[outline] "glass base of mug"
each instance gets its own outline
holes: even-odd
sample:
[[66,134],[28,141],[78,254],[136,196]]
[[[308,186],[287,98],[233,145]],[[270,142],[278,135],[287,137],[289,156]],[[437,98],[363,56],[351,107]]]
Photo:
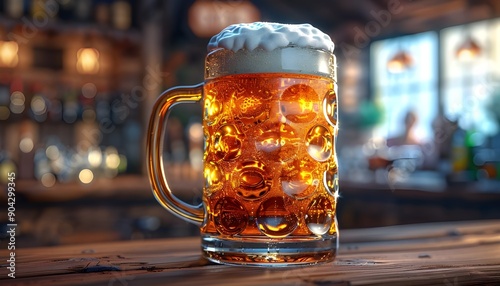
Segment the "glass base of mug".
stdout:
[[334,260],[338,249],[338,235],[308,238],[294,238],[274,239],[258,237],[232,238],[231,239],[219,237],[214,235],[202,234],[202,250],[205,257],[209,260],[215,263],[245,266],[276,267],[299,266],[330,262]]

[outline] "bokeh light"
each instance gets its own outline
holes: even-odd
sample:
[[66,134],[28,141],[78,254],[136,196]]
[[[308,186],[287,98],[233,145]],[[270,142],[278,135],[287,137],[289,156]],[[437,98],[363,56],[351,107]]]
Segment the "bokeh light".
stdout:
[[92,182],[94,178],[94,176],[93,172],[89,169],[84,169],[79,172],[79,176],[78,176],[80,181],[85,184],[88,184]]
[[48,188],[54,186],[56,182],[56,178],[54,174],[50,173],[46,173],[42,175],[41,180],[42,185]]
[[34,143],[31,137],[25,137],[21,139],[19,145],[20,150],[24,153],[28,153],[32,151],[34,147]]
[[94,74],[98,73],[100,67],[99,60],[99,53],[96,49],[90,48],[82,48],[78,50],[77,55],[77,63],[76,67],[78,71],[79,72],[83,74]]
[[193,123],[189,128],[189,139],[195,142],[201,142],[203,139],[203,128],[201,124],[199,123]]
[[87,98],[91,99],[95,97],[97,93],[97,88],[95,84],[93,83],[87,83],[82,86],[82,95],[86,98]]
[[17,66],[19,60],[18,53],[19,47],[17,42],[13,41],[0,41],[0,66],[9,67],[13,67]]
[[8,107],[6,106],[0,106],[0,120],[6,120],[8,119],[10,115],[10,111]]
[[10,108],[11,112],[16,114],[20,114],[24,111],[25,107],[25,96],[22,92],[18,91],[16,91],[11,94],[11,99]]
[[111,169],[117,169],[120,164],[120,157],[119,155],[115,153],[110,153],[112,154],[108,154],[106,158],[106,166]]
[[91,149],[88,154],[88,161],[90,166],[95,168],[100,166],[102,162],[102,153],[100,149],[98,148],[91,148]]
[[50,160],[54,160],[54,161],[58,159],[60,155],[60,152],[57,146],[53,145],[51,145],[46,148],[46,155]]
[[43,97],[39,95],[35,95],[32,100],[31,102],[31,106],[32,112],[36,115],[41,115],[46,113],[47,109],[47,105],[45,100]]
[[6,160],[1,163],[0,164],[0,181],[2,184],[8,182],[8,178],[9,178],[8,174],[13,172],[15,173],[17,169],[15,163],[10,160]]

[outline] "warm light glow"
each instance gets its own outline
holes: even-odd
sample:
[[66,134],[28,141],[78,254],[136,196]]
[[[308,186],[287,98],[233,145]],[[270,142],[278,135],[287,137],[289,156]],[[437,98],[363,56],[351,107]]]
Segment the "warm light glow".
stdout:
[[100,67],[99,60],[99,53],[96,49],[90,48],[82,48],[78,50],[77,55],[77,65],[76,65],[78,72],[85,74],[94,74],[98,73]]
[[112,146],[108,146],[107,148],[106,146],[105,153],[108,154],[118,154],[118,152],[116,148],[117,147]]
[[87,184],[91,183],[93,181],[94,177],[94,176],[93,172],[89,169],[84,169],[80,171],[79,175],[79,179],[82,183]]
[[8,175],[9,173],[16,172],[16,165],[12,161],[7,159],[6,161],[0,162],[0,183],[7,183],[8,181],[9,176]]
[[113,154],[109,154],[106,158],[106,166],[111,169],[117,169],[120,164],[120,157],[118,154],[112,153]]
[[210,1],[196,0],[190,8],[188,14],[188,24],[194,34],[200,37],[209,37],[219,32],[224,28],[232,24],[254,22],[260,20],[260,14],[257,8],[249,1]]
[[407,53],[403,51],[401,51],[397,53],[388,61],[387,66],[388,71],[392,73],[401,73],[405,71],[413,65],[413,60],[411,56]]
[[0,41],[0,66],[9,67],[13,67],[17,66],[18,62],[18,46],[17,42],[11,41]]
[[102,161],[102,154],[101,150],[97,148],[93,148],[88,154],[88,161],[91,167],[97,167],[101,165]]
[[456,51],[456,57],[461,61],[470,61],[476,58],[481,53],[481,49],[477,43],[470,37],[468,37],[465,42],[464,42],[460,45]]
[[201,142],[203,139],[203,128],[201,124],[199,123],[195,123],[191,125],[189,129],[189,139],[194,142]]

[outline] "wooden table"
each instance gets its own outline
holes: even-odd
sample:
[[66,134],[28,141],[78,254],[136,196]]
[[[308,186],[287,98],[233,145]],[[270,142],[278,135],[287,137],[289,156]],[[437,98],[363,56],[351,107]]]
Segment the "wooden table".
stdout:
[[500,220],[421,224],[341,231],[341,250],[335,262],[316,266],[275,269],[267,269],[248,267],[236,267],[212,264],[200,257],[199,238],[163,239],[56,247],[16,249],[16,279],[8,278],[5,260],[8,254],[6,247],[1,252],[0,285],[206,285],[401,285],[500,285]]

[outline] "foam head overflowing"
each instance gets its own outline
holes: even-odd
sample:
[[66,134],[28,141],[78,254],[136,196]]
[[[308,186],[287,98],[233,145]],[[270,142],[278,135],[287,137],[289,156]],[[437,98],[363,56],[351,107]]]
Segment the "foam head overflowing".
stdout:
[[309,24],[285,24],[262,22],[256,22],[254,23],[246,23],[230,25],[224,29],[218,34],[212,37],[207,47],[209,51],[221,48],[234,51],[245,50],[252,51],[255,49],[262,49],[267,51],[271,51],[278,48],[293,46],[304,48],[311,48],[333,52],[334,48],[334,44],[328,35]]

